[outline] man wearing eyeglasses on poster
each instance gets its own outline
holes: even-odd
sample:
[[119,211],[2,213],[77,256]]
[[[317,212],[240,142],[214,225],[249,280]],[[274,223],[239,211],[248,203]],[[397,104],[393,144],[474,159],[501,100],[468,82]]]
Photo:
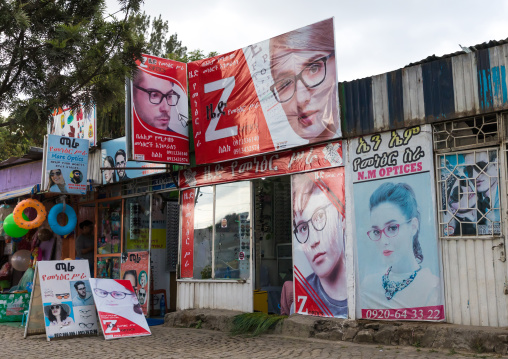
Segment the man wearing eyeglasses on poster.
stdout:
[[86,286],[84,281],[78,281],[73,284],[73,285],[76,291],[76,295],[73,298],[72,302],[73,306],[80,306],[93,305],[94,303],[93,297],[92,293],[88,293],[87,290]]
[[290,125],[296,134],[310,143],[325,141],[337,137],[340,131],[337,90],[333,21],[330,19],[298,29],[276,37],[270,40],[270,66],[274,83],[270,88],[275,99],[281,104]]
[[177,84],[168,80],[148,74],[142,70],[138,70],[133,80],[133,96],[134,108],[137,114],[142,121],[156,130],[160,130],[179,133],[187,136],[187,129],[183,131],[187,124],[185,114],[180,114],[178,107],[179,101],[188,101],[183,91],[179,88]]

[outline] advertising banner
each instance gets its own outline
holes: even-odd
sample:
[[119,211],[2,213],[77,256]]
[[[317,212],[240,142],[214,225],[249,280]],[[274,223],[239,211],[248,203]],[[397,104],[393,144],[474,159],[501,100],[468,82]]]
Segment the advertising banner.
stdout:
[[148,278],[149,268],[149,251],[144,251],[142,252],[130,252],[122,253],[121,274],[121,278],[125,280],[130,280],[133,288],[137,296],[139,304],[140,304],[144,315],[147,315],[148,301],[148,286],[149,282]]
[[290,150],[268,155],[264,155],[228,162],[188,169],[180,171],[179,175],[180,187],[183,188],[258,178],[324,169],[343,166],[343,154],[342,141],[336,141],[309,147],[297,150]]
[[43,261],[37,262],[38,277],[42,296],[43,311],[45,320],[46,334],[48,339],[84,335],[97,335],[98,331],[97,320],[92,292],[89,282],[89,269],[88,260],[67,260],[65,261]]
[[197,164],[213,163],[266,153],[333,139],[341,136],[338,100],[333,17],[331,18],[278,36],[223,55],[188,63],[194,143]]
[[152,335],[135,293],[130,280],[119,280],[102,278],[96,279],[92,278],[90,281],[101,325],[105,339],[111,339],[125,337],[131,337]]
[[425,125],[351,140],[351,153],[349,167],[353,182],[358,278],[358,296],[362,319],[443,321],[445,317],[443,291],[439,262],[435,206],[435,191],[433,170],[432,134],[430,126]]
[[180,275],[181,278],[192,278],[193,276],[194,241],[194,215],[195,193],[194,189],[182,191],[182,239],[181,258],[180,262],[181,266]]
[[70,108],[60,108],[52,113],[52,115],[48,124],[48,134],[67,137],[83,139],[88,139],[91,147],[96,145],[96,132],[97,124],[96,108],[94,105],[88,112],[81,106],[73,110]]
[[293,175],[291,178],[292,186],[293,220],[293,258],[295,313],[328,317],[347,318],[348,314],[345,250],[345,186],[344,167]]
[[134,77],[129,84],[130,94],[127,98],[130,103],[130,116],[131,122],[126,125],[130,126],[132,156],[133,160],[181,164],[189,164],[188,104],[187,89],[187,64],[143,54],[142,61],[137,60],[138,70]]
[[48,135],[46,143],[45,168],[45,173],[43,174],[42,185],[48,192],[59,193],[77,194],[84,195],[87,191],[87,178],[89,145],[89,141],[85,139],[81,139],[65,137],[54,135]]
[[[103,184],[115,183],[152,174],[165,172],[166,168],[166,164],[150,163],[146,163],[134,161],[128,161],[126,153],[126,137],[116,139],[101,143],[101,155],[102,159],[101,163],[102,167],[111,167],[111,169],[107,169],[102,172],[102,176]],[[129,168],[144,168],[142,169],[124,170]]]
[[499,191],[498,184],[499,180],[498,153],[496,149],[487,150],[473,151],[440,155],[438,159],[438,167],[440,180],[442,225],[440,230],[443,236],[462,236],[501,235]]

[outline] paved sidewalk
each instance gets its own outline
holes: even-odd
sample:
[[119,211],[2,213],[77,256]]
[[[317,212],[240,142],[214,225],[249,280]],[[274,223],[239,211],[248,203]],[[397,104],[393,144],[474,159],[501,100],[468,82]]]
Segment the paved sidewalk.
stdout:
[[[404,347],[388,347],[313,339],[288,338],[277,335],[263,335],[254,338],[237,336],[233,337],[223,332],[202,329],[174,328],[159,326],[151,327],[153,335],[148,337],[128,338],[105,341],[103,336],[65,339],[47,342],[45,335],[36,335],[23,339],[23,328],[0,325],[0,357],[12,359],[23,358],[87,358],[96,359],[119,358],[240,358],[256,359],[283,358],[363,358],[367,359],[380,358],[470,358],[475,357],[473,353],[458,354],[453,352],[441,350],[436,351],[426,348]],[[477,354],[476,357],[495,358],[502,358],[494,354]]]

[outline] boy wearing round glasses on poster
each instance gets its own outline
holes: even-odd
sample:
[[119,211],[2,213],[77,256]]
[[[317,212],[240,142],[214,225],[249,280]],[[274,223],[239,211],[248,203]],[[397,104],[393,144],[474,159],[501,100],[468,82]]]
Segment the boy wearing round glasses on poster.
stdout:
[[[314,173],[306,173],[292,176],[293,218],[293,240],[295,251],[294,265],[295,291],[294,299],[305,297],[305,303],[296,301],[295,308],[296,313],[345,318],[348,314],[345,252],[344,199],[344,182],[333,176],[330,181],[323,178],[316,179]],[[324,171],[330,173],[342,171],[344,168]]]
[[67,193],[66,183],[63,175],[61,169],[56,168],[58,169],[53,169],[49,171],[49,177],[48,186],[47,190],[51,192],[56,192]]
[[270,66],[274,84],[269,88],[277,101],[281,104],[290,125],[296,134],[310,143],[325,141],[337,136],[340,131],[338,104],[333,19],[328,19],[275,37],[270,40]]

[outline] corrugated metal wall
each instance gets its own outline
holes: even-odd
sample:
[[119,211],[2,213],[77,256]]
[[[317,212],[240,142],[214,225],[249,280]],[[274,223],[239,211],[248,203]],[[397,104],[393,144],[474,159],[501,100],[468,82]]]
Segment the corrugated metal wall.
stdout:
[[504,294],[503,287],[506,280],[506,262],[499,261],[500,251],[504,249],[497,246],[501,240],[484,239],[475,239],[441,240],[445,288],[446,312],[446,321],[450,323],[468,325],[501,327],[508,326],[508,296]]
[[339,97],[341,108],[342,131],[345,137],[352,137],[401,128],[413,125],[447,120],[508,109],[508,98],[506,69],[508,65],[508,43],[467,54],[444,58],[380,75],[348,82],[339,83]]
[[246,312],[253,312],[253,290],[252,285],[249,280],[245,283],[212,281],[208,282],[193,281],[195,282],[185,281],[179,281],[177,289],[177,310],[197,308],[224,309],[241,311]]

